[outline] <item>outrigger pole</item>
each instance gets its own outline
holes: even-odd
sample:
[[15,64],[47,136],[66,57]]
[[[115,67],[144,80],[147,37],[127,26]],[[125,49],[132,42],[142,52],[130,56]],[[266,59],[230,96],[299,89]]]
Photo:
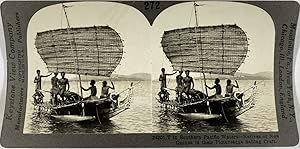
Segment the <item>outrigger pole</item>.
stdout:
[[[206,94],[208,97],[208,91],[206,85],[207,87],[205,74],[203,70],[203,56],[202,51],[201,36],[201,29],[199,33],[200,37],[200,47],[202,59],[201,58],[202,68],[201,66],[203,77],[205,88]],[[195,17],[196,21],[195,32],[196,35],[196,30],[198,26],[198,22],[197,9],[196,7],[201,5],[198,5],[194,0],[194,5]],[[196,46],[198,52],[199,47],[198,49],[197,37],[196,40]]]
[[[73,36],[74,37],[72,42],[71,43],[71,47],[73,42],[74,44],[74,46],[76,50],[76,55],[77,71],[79,79],[80,87],[79,87],[80,89],[81,97],[83,97],[83,93],[81,87],[82,86],[81,77],[79,71],[78,57],[78,53],[75,41],[74,33]],[[66,8],[70,7],[72,6],[67,6],[62,3],[62,5],[66,19],[67,23],[67,30],[69,34],[70,29],[70,25],[66,10]]]

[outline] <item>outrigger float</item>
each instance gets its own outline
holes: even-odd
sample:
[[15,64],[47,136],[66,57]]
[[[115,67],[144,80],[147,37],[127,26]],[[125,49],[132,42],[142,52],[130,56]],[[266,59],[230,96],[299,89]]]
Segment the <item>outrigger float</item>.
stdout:
[[[177,93],[175,97],[169,97],[170,92],[176,92],[176,89],[165,88],[166,92],[165,96],[157,98],[159,103],[167,110],[174,112],[178,115],[188,119],[197,120],[223,119],[227,121],[231,119],[235,118],[254,107],[255,103],[255,96],[257,85],[256,81],[247,89],[241,92],[235,92],[232,96],[219,98],[213,97],[209,97],[206,86],[206,74],[229,75],[233,76],[244,61],[247,55],[248,49],[248,39],[245,32],[240,27],[236,25],[198,26],[197,11],[198,4],[194,3],[196,23],[195,27],[182,28],[166,31],[164,32],[161,43],[163,48],[163,51],[172,64],[173,70],[178,71],[183,71],[188,70],[192,72],[198,72],[203,79],[205,90],[203,87],[202,91],[191,90],[195,92],[193,97],[191,97],[190,102],[180,102]],[[183,100],[187,100],[187,96],[182,96]]]
[[[96,26],[71,28],[69,22],[66,10],[69,6],[62,5],[67,22],[67,28],[46,31],[37,33],[35,44],[37,51],[47,66],[49,72],[64,72],[67,74],[73,74],[78,75],[79,89],[81,85],[81,75],[95,76],[110,77],[112,73],[119,64],[123,55],[123,45],[122,40],[118,33],[115,30],[108,26]],[[130,107],[133,91],[133,83],[131,83],[127,89],[125,89],[121,92],[109,95],[107,98],[99,98],[97,97],[92,99],[84,100],[82,92],[82,88],[79,93],[71,92],[66,93],[66,101],[62,104],[54,105],[53,103],[50,108],[51,117],[59,120],[76,122],[83,121],[89,121],[98,120],[100,123],[113,117],[126,110]]]

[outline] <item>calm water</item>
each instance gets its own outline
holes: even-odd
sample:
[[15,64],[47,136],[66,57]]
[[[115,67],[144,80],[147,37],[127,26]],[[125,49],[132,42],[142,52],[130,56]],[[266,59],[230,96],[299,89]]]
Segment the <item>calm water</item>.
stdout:
[[[151,113],[152,107],[151,92],[151,82],[140,82],[134,89],[134,97],[131,104],[130,109],[127,110],[114,117],[108,122],[104,124],[100,125],[97,122],[93,123],[83,122],[85,123],[71,123],[59,122],[52,119],[44,114],[40,114],[33,110],[33,107],[31,103],[27,103],[27,108],[25,124],[24,129],[24,133],[151,133],[152,121]],[[128,88],[131,82],[123,81],[116,81],[114,82],[117,92],[122,91],[127,88]],[[44,82],[41,88],[45,90],[50,89],[50,82]],[[69,90],[77,92],[77,86],[75,82],[70,82],[71,89]],[[87,89],[89,82],[84,82],[83,85]],[[45,97],[50,97],[50,93],[44,93]],[[95,85],[99,86],[102,84],[98,81]],[[98,95],[100,95],[100,87],[98,87]],[[27,98],[32,101],[31,95]],[[89,94],[89,92],[85,92],[84,96]],[[49,98],[45,98],[46,100]]]
[[[120,133],[162,133],[167,132],[171,133],[180,132],[261,132],[278,131],[275,111],[274,94],[273,81],[264,81],[258,85],[258,93],[256,97],[257,102],[254,108],[240,116],[237,120],[230,123],[220,122],[216,121],[212,122],[208,122],[190,121],[183,119],[165,111],[160,106],[155,97],[159,89],[159,82],[157,81],[149,82],[145,81],[136,86],[134,90],[134,98],[130,109],[114,117],[108,122],[101,125],[97,123],[70,123],[55,121],[44,113],[39,113],[33,109],[31,96],[33,92],[33,88],[29,89],[28,98],[30,102],[27,103],[27,109],[24,129],[24,133],[46,133]],[[130,82],[124,81],[115,81],[116,91],[121,91],[129,86]],[[239,84],[242,90],[252,85],[254,81],[239,81]],[[45,90],[50,90],[50,82],[44,81],[41,87]],[[75,82],[71,82],[71,91],[77,92],[77,86]],[[171,79],[168,83],[168,87],[172,88],[175,87],[175,82]],[[45,100],[49,99],[49,93],[44,93],[45,97]],[[89,82],[84,82],[82,86],[87,87]],[[212,85],[212,81],[208,81],[208,85]],[[202,87],[196,85],[197,90]],[[88,95],[90,93],[86,91],[84,95]],[[100,82],[97,82],[97,86],[100,86]]]
[[[275,106],[274,92],[273,81],[259,81],[256,97],[256,106],[252,109],[238,117],[236,120],[229,123],[218,121],[205,122],[203,121],[189,121],[185,119],[175,116],[171,113],[165,111],[164,108],[161,108],[158,102],[154,101],[153,104],[153,132],[167,132],[171,133],[186,132],[263,132],[278,131]],[[254,81],[244,80],[239,81],[240,91],[244,91],[252,85]],[[169,81],[169,86],[167,87],[174,88],[175,86],[175,81]],[[160,84],[158,82],[153,84],[153,90],[157,90]],[[197,80],[195,88],[201,90],[202,86],[199,86],[199,80]],[[225,80],[221,80],[222,90],[225,88]],[[207,81],[208,86],[213,86],[213,81]],[[209,91],[210,96],[215,91]]]

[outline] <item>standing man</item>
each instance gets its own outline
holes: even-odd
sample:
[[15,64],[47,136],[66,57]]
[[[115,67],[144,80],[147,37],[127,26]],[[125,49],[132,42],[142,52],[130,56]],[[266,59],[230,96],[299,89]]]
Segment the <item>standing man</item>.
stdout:
[[65,102],[65,99],[64,99],[66,91],[68,91],[70,87],[69,82],[67,78],[65,78],[65,72],[61,72],[61,76],[62,78],[58,80],[58,85],[60,97],[61,97],[63,102]]
[[162,89],[167,88],[167,84],[166,81],[167,83],[166,76],[170,76],[176,74],[176,72],[175,72],[171,74],[166,74],[165,72],[165,68],[162,68],[161,70],[162,74],[159,76],[159,81],[161,81],[161,90],[164,90]]
[[185,71],[186,77],[183,78],[184,91],[188,98],[189,100],[190,98],[190,90],[194,88],[194,82],[192,77],[190,76],[189,75],[190,71],[188,70]]
[[[175,74],[177,72],[175,72],[171,74],[166,74],[165,72],[165,68],[162,68],[161,71],[162,73],[159,77],[159,81],[161,82],[160,91],[158,94],[160,98],[161,99],[167,95],[168,94],[166,90],[164,89],[167,88],[167,84],[166,81],[167,83],[166,76],[170,76]],[[163,97],[160,95],[164,95]]]
[[40,74],[40,70],[38,70],[36,71],[37,75],[34,79],[34,83],[36,84],[35,88],[35,92],[32,97],[34,98],[34,103],[36,104],[43,103],[43,98],[44,96],[41,91],[41,85],[42,77],[47,77],[51,75],[51,73],[45,76],[41,75]]
[[51,79],[51,83],[52,87],[50,92],[51,94],[51,98],[52,96],[51,100],[51,104],[56,105],[58,104],[57,98],[58,92],[59,91],[58,88],[58,81],[59,79],[57,77],[58,73],[56,72],[55,72],[53,77]]
[[182,99],[183,87],[184,89],[183,84],[183,76],[182,75],[183,71],[179,71],[179,73],[176,77],[176,81],[177,85],[176,89],[178,100],[181,104],[182,103]]
[[37,72],[37,75],[34,80],[34,83],[36,83],[35,91],[37,91],[41,90],[41,85],[42,77],[49,77],[52,73],[49,74],[45,76],[44,75],[40,75],[40,70],[35,71]]

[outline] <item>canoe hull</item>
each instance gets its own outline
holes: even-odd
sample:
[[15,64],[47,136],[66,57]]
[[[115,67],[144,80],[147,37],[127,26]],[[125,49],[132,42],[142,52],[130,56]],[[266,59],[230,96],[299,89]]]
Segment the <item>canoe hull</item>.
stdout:
[[217,119],[222,118],[222,115],[220,114],[213,114],[197,113],[178,113],[178,114],[186,119],[197,120],[206,120]]
[[249,96],[245,96],[245,94],[238,93],[230,97],[209,98],[201,99],[194,100],[190,102],[179,103],[176,97],[167,101],[162,101],[158,96],[157,100],[165,110],[174,113],[186,119],[193,120],[202,120],[219,119],[223,119],[227,121],[234,119],[253,108],[255,105],[255,100],[256,86],[254,85],[252,89],[252,93],[249,94]]
[[86,116],[70,115],[52,115],[50,116],[56,119],[61,121],[72,122],[76,122],[89,121],[93,121],[97,118],[94,116]]
[[95,121],[97,120],[99,122],[106,121],[115,116],[123,112],[128,109],[129,109],[131,102],[133,92],[132,89],[129,89],[128,93],[124,93],[123,95],[118,95],[118,98],[112,98],[111,96],[107,98],[88,100],[79,101],[74,103],[52,107],[51,112],[51,117],[52,117],[58,120],[72,122],[91,121]]

